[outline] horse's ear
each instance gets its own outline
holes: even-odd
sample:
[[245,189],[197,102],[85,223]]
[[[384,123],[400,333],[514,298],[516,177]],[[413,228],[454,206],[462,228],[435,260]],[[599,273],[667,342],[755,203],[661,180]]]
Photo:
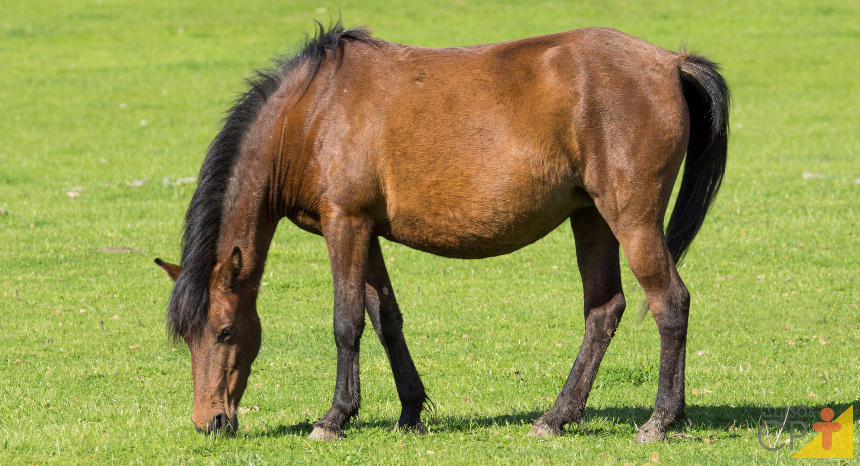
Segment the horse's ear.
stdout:
[[157,258],[153,261],[175,282],[177,278],[183,269],[181,266],[165,262],[160,259],[161,258]]
[[237,245],[233,250],[229,258],[222,263],[219,269],[219,279],[228,287],[233,287],[235,284],[242,270],[242,254],[240,249]]

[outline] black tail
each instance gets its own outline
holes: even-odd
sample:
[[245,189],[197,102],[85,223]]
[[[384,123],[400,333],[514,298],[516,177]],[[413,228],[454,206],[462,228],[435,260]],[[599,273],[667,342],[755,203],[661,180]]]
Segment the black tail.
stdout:
[[719,66],[705,58],[694,54],[685,54],[680,65],[680,75],[684,96],[688,106],[691,124],[686,159],[679,193],[666,230],[667,245],[676,264],[680,262],[702,225],[709,209],[719,191],[726,167],[729,118],[730,90],[719,72]]

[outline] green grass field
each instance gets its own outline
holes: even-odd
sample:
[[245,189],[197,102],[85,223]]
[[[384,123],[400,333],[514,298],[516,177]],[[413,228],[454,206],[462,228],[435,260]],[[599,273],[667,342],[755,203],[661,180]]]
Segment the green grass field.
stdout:
[[[812,424],[823,407],[860,414],[860,82],[860,4],[855,0],[674,1],[346,1],[342,3],[101,0],[13,2],[0,4],[0,406],[0,464],[636,464],[818,464],[821,460],[793,460],[788,447],[774,453],[759,446],[758,428],[787,407],[800,408],[788,418]],[[585,415],[587,423],[551,440],[527,438],[532,421],[551,406],[569,371],[583,335],[582,296],[572,237],[567,224],[535,245],[507,256],[481,261],[448,261],[386,242],[383,247],[406,320],[405,335],[436,408],[425,437],[391,432],[400,409],[387,360],[372,331],[366,331],[362,354],[363,409],[344,440],[329,444],[307,441],[312,424],[329,406],[334,385],[335,349],[331,332],[331,282],[324,242],[284,222],[273,244],[259,302],[264,341],[245,395],[237,438],[212,438],[195,433],[190,420],[192,396],[189,352],[166,337],[164,314],[172,283],[151,263],[154,257],[178,262],[182,218],[195,185],[172,181],[195,176],[220,120],[253,68],[266,67],[272,54],[289,52],[315,24],[341,14],[346,25],[369,24],[378,38],[425,46],[463,45],[507,40],[589,26],[611,26],[674,50],[685,44],[720,63],[734,94],[728,173],[720,196],[680,271],[692,294],[687,366],[687,413],[692,423],[680,426],[668,443],[634,446],[636,429],[649,418],[656,392],[659,338],[651,317],[636,326],[636,304],[644,297],[628,270],[623,270],[629,310],[601,366]],[[854,456],[860,458],[860,424],[854,423]],[[810,434],[795,443],[795,451],[813,438]]]

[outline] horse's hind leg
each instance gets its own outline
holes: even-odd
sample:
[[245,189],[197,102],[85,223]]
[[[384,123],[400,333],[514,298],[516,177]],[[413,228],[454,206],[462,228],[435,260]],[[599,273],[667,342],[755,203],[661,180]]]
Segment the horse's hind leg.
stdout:
[[616,231],[632,271],[643,288],[660,336],[661,344],[659,378],[654,411],[649,421],[640,427],[636,439],[637,444],[666,439],[666,429],[674,422],[684,417],[685,397],[685,356],[690,296],[687,289],[678,274],[664,238],[662,227],[658,222],[648,224],[636,223],[629,225],[619,225]]
[[410,430],[419,433],[426,433],[427,429],[421,421],[420,416],[427,398],[423,385],[406,344],[402,329],[403,321],[385,265],[378,238],[371,239],[366,276],[366,285],[365,306],[376,333],[389,359],[402,409],[396,428]]
[[565,424],[581,421],[586,403],[601,361],[624,312],[625,302],[621,284],[618,249],[619,245],[608,225],[594,206],[576,211],[571,218],[576,244],[577,258],[584,289],[585,332],[582,344],[570,374],[552,408],[535,422],[530,434],[534,436],[557,435]]

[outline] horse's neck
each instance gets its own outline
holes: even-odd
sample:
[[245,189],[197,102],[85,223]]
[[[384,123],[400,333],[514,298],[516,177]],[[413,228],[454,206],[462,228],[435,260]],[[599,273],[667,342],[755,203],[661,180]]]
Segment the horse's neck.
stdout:
[[261,279],[268,251],[274,234],[278,219],[272,211],[266,195],[266,189],[262,189],[255,184],[265,182],[265,179],[242,177],[246,182],[237,184],[238,188],[229,189],[227,195],[233,197],[225,201],[225,214],[222,220],[220,237],[218,247],[218,259],[219,263],[227,258],[236,245],[240,248],[245,266],[250,270],[250,279],[256,283]]
[[233,168],[224,201],[225,214],[222,221],[218,252],[219,260],[227,257],[235,246],[239,246],[243,254],[252,260],[254,275],[261,277],[265,261],[278,221],[288,214],[294,200],[293,192],[300,183],[301,174],[305,168],[303,160],[293,160],[284,153],[285,146],[287,113],[283,110],[292,106],[294,97],[288,86],[272,96],[261,111],[259,117],[248,131],[239,156]]

